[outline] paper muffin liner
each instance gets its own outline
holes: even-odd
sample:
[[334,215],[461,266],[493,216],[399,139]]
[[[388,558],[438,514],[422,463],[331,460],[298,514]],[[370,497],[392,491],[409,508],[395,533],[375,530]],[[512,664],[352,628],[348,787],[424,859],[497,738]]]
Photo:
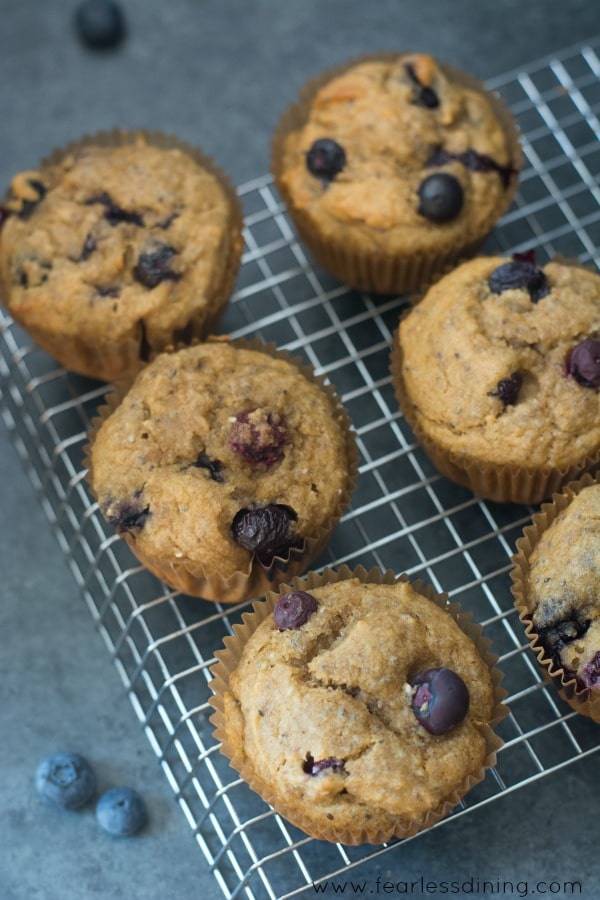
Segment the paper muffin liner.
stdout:
[[[290,583],[280,586],[278,592],[269,592],[264,601],[254,601],[253,611],[242,614],[243,623],[235,625],[233,636],[224,638],[224,648],[215,653],[218,662],[210,668],[213,675],[210,687],[214,695],[209,701],[215,710],[210,720],[215,727],[214,737],[221,742],[220,750],[229,760],[231,765],[257,794],[277,812],[307,834],[318,839],[350,845],[383,843],[393,838],[407,838],[433,825],[449,814],[465,794],[483,779],[487,770],[495,765],[497,752],[504,743],[492,729],[509,714],[509,709],[502,703],[508,694],[500,685],[504,675],[496,666],[498,657],[490,651],[491,640],[482,637],[482,626],[472,623],[472,612],[462,612],[459,603],[448,603],[447,593],[440,594],[430,585],[420,581],[410,582],[406,573],[396,577],[393,571],[374,568],[367,572],[361,565],[354,569],[343,565],[337,569],[325,568],[321,574],[311,571],[304,578],[296,577]],[[482,728],[486,746],[486,755],[481,769],[465,777],[453,792],[421,818],[399,818],[392,829],[337,827],[324,818],[322,824],[311,821],[276,794],[268,777],[262,778],[240,748],[229,743],[224,698],[229,688],[230,677],[239,663],[246,643],[259,626],[272,612],[280,596],[291,590],[310,591],[327,584],[341,582],[356,577],[362,584],[393,584],[399,582],[409,583],[415,591],[449,614],[475,646],[489,670],[494,694],[494,704],[490,721]]]
[[[595,453],[586,456],[565,467],[547,466],[533,466],[493,463],[480,460],[463,453],[457,453],[440,446],[423,430],[416,415],[414,403],[408,395],[403,379],[403,357],[399,339],[399,324],[393,336],[390,360],[392,383],[398,404],[416,439],[441,474],[485,499],[497,502],[510,502],[520,504],[536,504],[549,497],[564,486],[600,464],[600,449]],[[411,312],[408,308],[401,317],[400,321]]]
[[201,309],[192,309],[188,320],[172,328],[160,345],[150,346],[141,327],[138,334],[117,343],[108,338],[104,342],[98,334],[94,344],[76,336],[67,338],[53,331],[33,327],[25,320],[21,320],[11,309],[11,314],[32,337],[38,345],[66,368],[88,377],[106,381],[114,381],[138,370],[159,352],[177,343],[203,339],[214,331],[224,312],[233,290],[240,264],[244,244],[242,235],[243,219],[242,206],[228,175],[203,151],[176,137],[159,131],[115,129],[85,136],[53,151],[41,160],[38,169],[57,164],[74,152],[85,147],[120,147],[135,144],[145,144],[164,150],[179,149],[215,177],[229,204],[230,218],[227,226],[230,238],[226,259],[222,260],[222,269],[218,283],[214,284],[209,304]]
[[554,685],[562,699],[575,711],[600,723],[600,692],[579,686],[576,678],[565,672],[552,658],[548,656],[531,620],[527,585],[530,568],[529,561],[532,553],[542,536],[560,514],[567,508],[574,498],[583,488],[600,483],[600,471],[594,475],[587,473],[578,481],[568,484],[561,494],[556,494],[551,502],[543,504],[540,512],[533,516],[531,524],[525,527],[522,536],[516,543],[516,551],[512,558],[513,566],[511,573],[512,584],[511,590],[519,617],[524,626],[526,636],[546,679]]
[[384,294],[394,294],[422,290],[452,266],[473,256],[481,246],[497,221],[511,205],[518,185],[518,176],[522,163],[522,152],[516,122],[504,102],[469,73],[450,65],[436,61],[443,73],[457,85],[486,95],[504,132],[515,173],[505,191],[501,202],[478,227],[466,228],[460,241],[441,232],[436,248],[418,252],[392,253],[372,247],[361,252],[348,245],[341,227],[339,239],[322,238],[314,220],[304,209],[297,206],[281,178],[284,171],[284,145],[288,135],[303,128],[308,118],[313,98],[323,86],[356,65],[366,62],[393,61],[408,51],[399,51],[362,56],[325,71],[309,80],[300,92],[299,100],[289,105],[281,116],[274,133],[271,148],[271,168],[276,184],[301,239],[320,266],[344,283],[361,290]]
[[[265,566],[252,556],[248,569],[227,575],[185,558],[179,559],[171,557],[160,558],[142,551],[133,536],[127,532],[119,535],[125,540],[135,557],[150,571],[169,586],[185,594],[217,602],[235,603],[264,595],[266,591],[274,589],[284,580],[304,572],[326,546],[333,531],[348,506],[358,478],[359,455],[350,417],[335,392],[335,387],[297,357],[271,344],[266,344],[258,339],[240,339],[232,340],[225,336],[214,336],[207,339],[226,342],[238,348],[260,352],[272,357],[286,360],[297,368],[308,381],[318,386],[329,399],[333,417],[338,423],[345,436],[347,467],[346,480],[336,508],[329,520],[304,539],[301,546],[290,548],[287,557],[275,556],[269,566]],[[93,488],[93,469],[91,452],[97,432],[104,422],[119,405],[135,379],[134,374],[115,385],[115,390],[105,398],[105,404],[98,409],[98,414],[93,420],[84,451],[84,464],[89,491],[96,500]],[[178,345],[170,353],[186,349],[186,345]]]

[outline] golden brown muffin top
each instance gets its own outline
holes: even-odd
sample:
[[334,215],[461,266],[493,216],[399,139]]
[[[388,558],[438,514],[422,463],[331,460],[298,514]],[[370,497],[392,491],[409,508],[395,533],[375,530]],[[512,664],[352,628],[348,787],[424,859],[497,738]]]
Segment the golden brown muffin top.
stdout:
[[14,317],[37,337],[37,332],[54,334],[68,340],[94,346],[98,341],[117,342],[133,340],[160,350],[203,306],[209,314],[213,300],[223,280],[222,268],[236,265],[241,251],[240,225],[235,222],[231,201],[216,176],[182,149],[151,146],[142,137],[122,146],[80,145],[56,162],[45,165],[37,172],[24,172],[14,177],[5,207],[9,213],[0,235],[0,279],[4,300]]
[[256,547],[257,559],[268,564],[274,548],[283,556],[306,537],[315,537],[339,510],[342,495],[348,488],[347,427],[332,396],[287,359],[223,342],[210,342],[168,354],[161,354],[141,372],[117,408],[104,421],[95,436],[91,452],[93,489],[105,517],[133,537],[143,558],[164,563],[176,559],[192,573],[220,573],[225,577],[250,570],[254,554],[239,529],[250,535],[258,519],[267,536],[272,532],[281,545]]
[[563,668],[567,676],[575,676],[581,686],[600,690],[600,483],[582,489],[542,534],[530,556],[527,586],[527,603],[534,626],[548,654],[559,668]]
[[[324,240],[341,236],[359,249],[372,248],[418,252],[439,246],[440,239],[463,241],[466,234],[489,230],[494,214],[502,211],[508,183],[515,178],[513,149],[486,93],[457,83],[429,55],[411,54],[388,59],[359,62],[329,81],[316,94],[309,107],[305,124],[286,137],[281,165],[281,184],[288,203],[310,214]],[[442,173],[455,179],[463,196],[463,207],[442,224],[420,210],[424,202],[418,193],[426,178]],[[331,177],[311,173],[307,158],[316,141],[335,141],[343,153],[343,166]]]
[[[421,819],[452,794],[469,774],[480,773],[485,755],[484,725],[491,719],[494,696],[488,669],[474,645],[448,613],[404,583],[390,585],[364,584],[355,578],[310,590],[317,607],[302,626],[280,631],[270,615],[251,636],[230,679],[224,705],[228,743],[238,758],[250,765],[259,789],[261,782],[282,801],[287,814],[308,831],[329,827],[359,831],[393,830],[394,823]],[[431,734],[419,723],[411,707],[414,690],[409,683],[420,673],[438,667],[449,667],[466,682],[470,699],[464,720],[445,734]]]
[[599,452],[600,440],[600,369],[593,361],[595,345],[600,352],[600,276],[576,266],[548,263],[541,271],[533,263],[496,258],[479,258],[465,263],[438,282],[403,320],[398,331],[403,360],[402,381],[418,423],[439,447],[474,459],[496,464],[561,467]]

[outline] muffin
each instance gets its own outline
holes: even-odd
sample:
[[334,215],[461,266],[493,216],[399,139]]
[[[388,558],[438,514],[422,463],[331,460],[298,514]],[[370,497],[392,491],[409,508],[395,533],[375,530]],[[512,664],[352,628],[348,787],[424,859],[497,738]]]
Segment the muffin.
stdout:
[[241,208],[228,179],[199,151],[159,133],[117,132],[87,138],[51,155],[38,169],[16,175],[3,206],[4,223],[0,235],[0,286],[3,300],[14,319],[27,330],[36,343],[67,368],[88,376],[109,381],[118,379],[172,343],[203,337],[214,329],[228,301],[239,266],[243,244]]
[[411,835],[441,819],[484,774],[501,742],[490,729],[507,711],[501,703],[500,675],[477,626],[428,586],[386,572],[342,569],[310,574],[257,603],[219,653],[212,684],[215,734],[231,764],[257,793],[287,819],[313,837],[350,844],[375,843]]
[[429,55],[395,53],[354,60],[307,83],[298,101],[283,113],[272,144],[272,168],[277,186],[302,239],[321,266],[341,280],[360,289],[386,294],[419,289],[454,262],[474,253],[512,200],[517,184],[521,155],[516,126],[500,100],[464,72],[437,62]]
[[562,494],[555,496],[553,503],[544,505],[517,543],[512,576],[515,602],[532,648],[545,672],[557,687],[561,695],[575,710],[600,722],[600,477],[587,474],[579,481],[568,486]]
[[234,602],[256,596],[293,574],[303,571],[320,551],[350,498],[357,472],[357,451],[347,415],[331,388],[290,357],[265,345],[217,340],[160,355],[138,374],[130,388],[119,390],[94,426],[88,450],[89,483],[105,519],[114,525],[141,563],[172,587],[206,599]]
[[599,462],[600,450],[600,276],[581,267],[552,261],[539,269],[529,254],[526,258],[480,258],[464,263],[433,286],[402,320],[393,343],[392,376],[401,410],[430,457],[443,474],[490,500],[536,503]]

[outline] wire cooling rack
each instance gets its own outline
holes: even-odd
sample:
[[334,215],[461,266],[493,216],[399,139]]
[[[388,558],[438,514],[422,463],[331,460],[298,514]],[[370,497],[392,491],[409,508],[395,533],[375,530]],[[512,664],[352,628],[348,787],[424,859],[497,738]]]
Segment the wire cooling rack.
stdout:
[[[373,297],[349,289],[312,267],[299,245],[269,177],[263,177],[239,188],[246,210],[246,250],[237,290],[221,329],[235,336],[256,335],[300,354],[335,384],[355,424],[362,461],[354,500],[318,564],[376,565],[426,579],[474,612],[500,656],[512,715],[499,727],[505,742],[495,767],[446,822],[600,749],[598,727],[569,710],[543,681],[525,642],[509,590],[510,555],[532,511],[523,507],[488,504],[439,476],[421,451],[396,406],[388,372],[389,342],[405,300]],[[206,860],[225,897],[288,898],[311,890],[311,885],[387,853],[401,853],[401,841],[376,848],[351,848],[315,842],[285,822],[247,788],[220,754],[209,722],[208,685],[213,654],[248,604],[226,607],[171,592],[135,562],[125,544],[105,526],[85,487],[82,457],[88,426],[107,388],[60,369],[0,312],[2,416],[25,463],[85,601],[119,671],[135,711]],[[487,244],[486,251],[514,252],[535,247],[541,264],[557,253],[600,267],[600,59],[600,38],[490,82],[510,105],[522,128],[525,165],[516,201]]]

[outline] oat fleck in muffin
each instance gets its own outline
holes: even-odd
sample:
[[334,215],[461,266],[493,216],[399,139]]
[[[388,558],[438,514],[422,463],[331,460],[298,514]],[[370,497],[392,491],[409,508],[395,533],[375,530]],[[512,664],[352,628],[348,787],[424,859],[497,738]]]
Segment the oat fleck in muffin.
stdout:
[[303,240],[324,268],[355,287],[391,294],[420,287],[451,262],[474,251],[510,203],[516,189],[520,152],[515,125],[500,101],[467,74],[444,65],[425,54],[390,54],[351,62],[308,83],[299,101],[283,114],[273,142],[273,171],[280,191]]
[[299,579],[278,599],[270,616],[258,604],[228,649],[217,654],[221,661],[214,670],[217,735],[223,742],[223,751],[252,787],[289,820],[313,836],[346,843],[377,842],[413,833],[441,817],[481,777],[492,756],[489,722],[498,714],[498,698],[489,662],[450,612],[406,582],[368,583],[350,573],[345,579],[312,587]]
[[600,453],[600,276],[581,267],[552,262],[539,269],[531,259],[490,257],[467,261],[434,285],[401,322],[394,343],[392,366],[394,383],[401,408],[429,455],[444,474],[490,499],[536,503],[593,465]]
[[[541,663],[546,665],[565,699],[578,711],[600,721],[600,482],[587,474],[582,482],[570,486],[539,514],[518,543],[513,574],[513,592],[522,619],[527,625],[527,632]],[[576,685],[574,690],[564,690],[568,683]]]
[[89,456],[91,487],[105,517],[117,528],[141,562],[170,585],[185,592],[214,600],[235,601],[256,595],[284,579],[286,572],[303,570],[322,547],[349,498],[356,474],[356,454],[347,416],[330,388],[285,355],[259,345],[250,347],[226,341],[213,341],[159,356],[143,370],[119,402],[115,400],[92,435]]
[[200,152],[165,137],[122,132],[80,142],[43,163],[38,171],[22,172],[14,178],[4,205],[4,222],[0,236],[0,286],[3,304],[39,345],[70,370],[105,380],[115,380],[172,342],[205,336],[216,325],[228,300],[238,268],[242,247],[240,206],[226,177]]

